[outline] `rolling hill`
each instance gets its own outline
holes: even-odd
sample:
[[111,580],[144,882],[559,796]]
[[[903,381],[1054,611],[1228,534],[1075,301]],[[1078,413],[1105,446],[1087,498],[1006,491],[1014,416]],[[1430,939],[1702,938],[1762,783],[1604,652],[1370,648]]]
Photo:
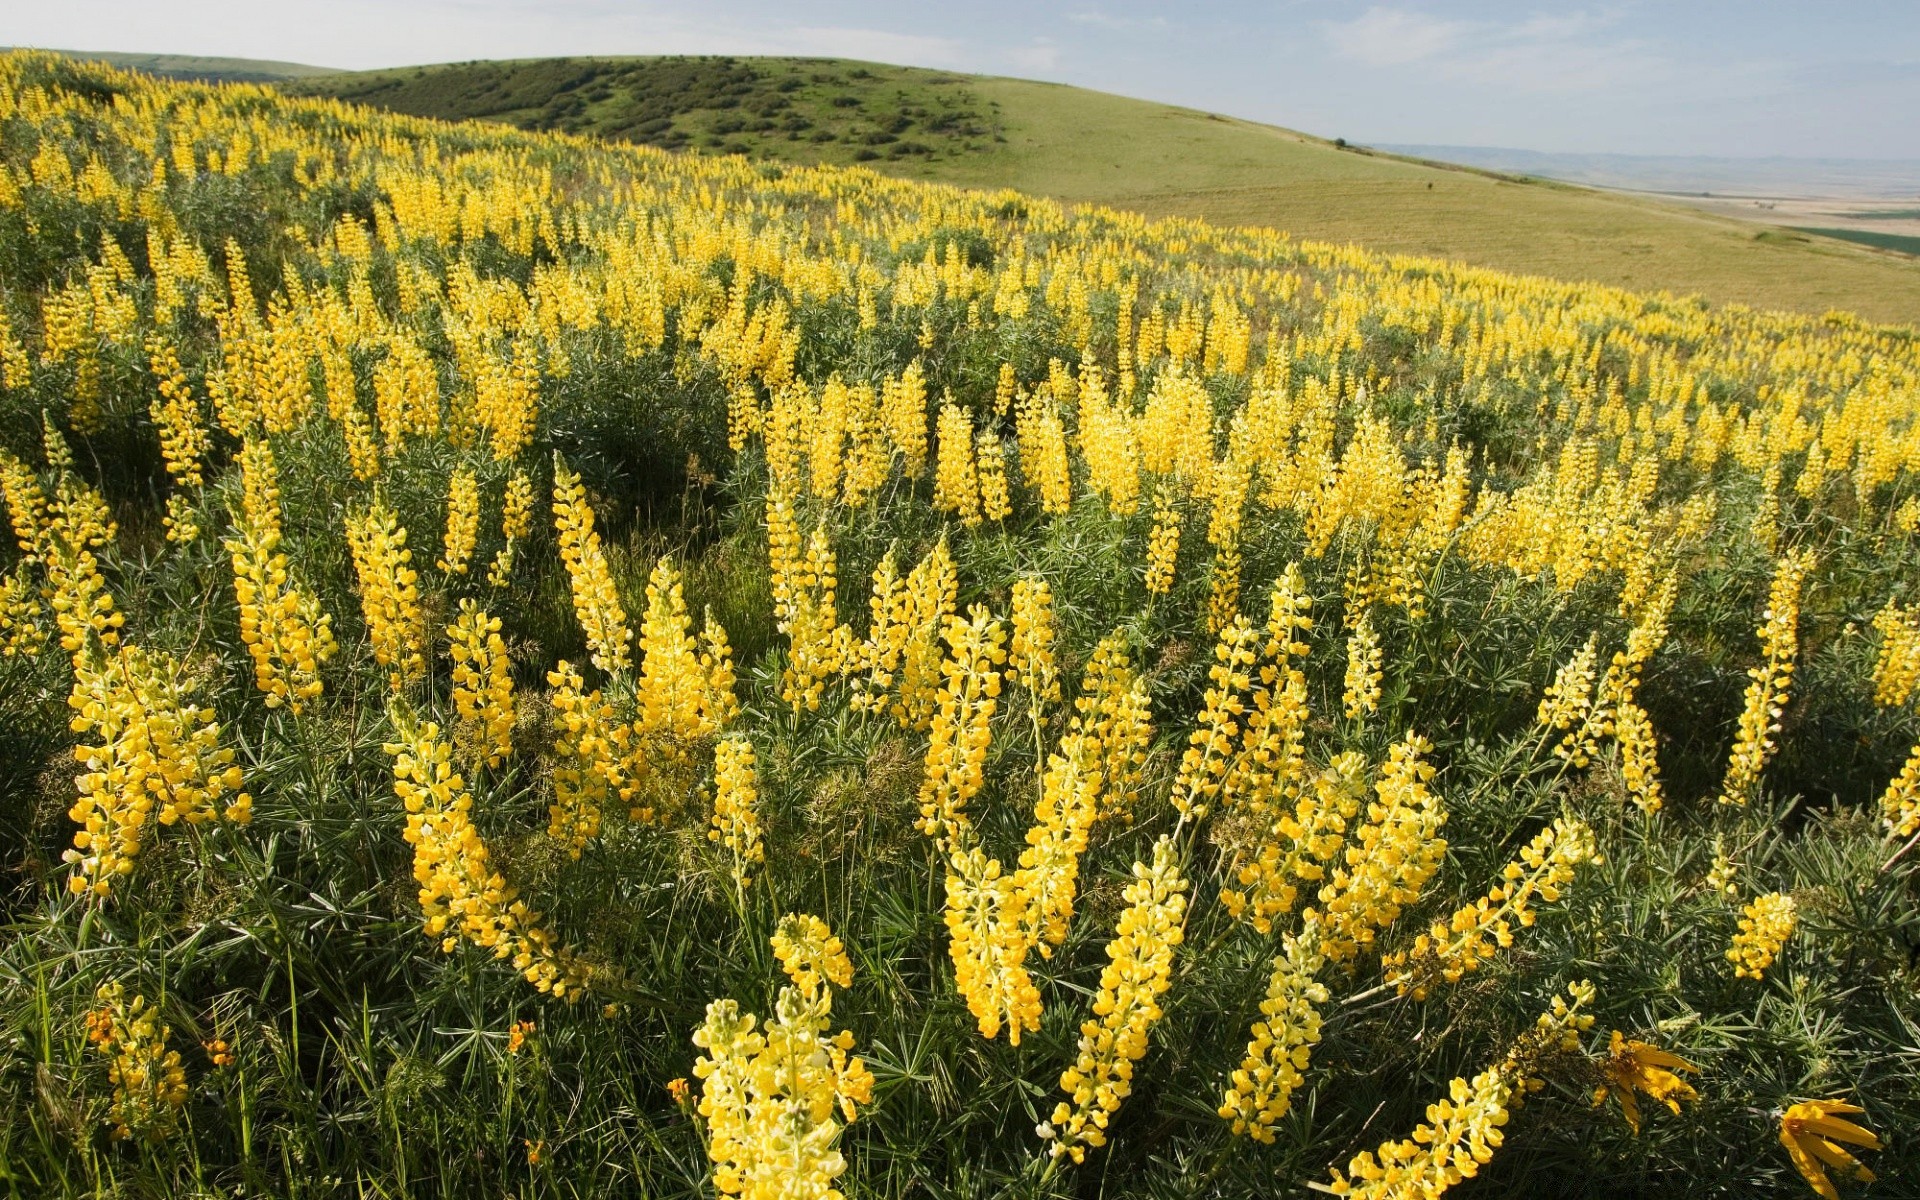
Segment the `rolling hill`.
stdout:
[[[296,63],[242,58],[124,52],[50,50],[49,52],[87,60],[105,62],[117,68],[135,70],[158,77],[191,82],[237,82],[272,83],[335,73],[333,69]],[[0,46],[0,52],[17,48]]]
[[474,62],[378,71],[279,75],[277,86],[419,116],[485,120],[702,152],[733,153],[794,163],[863,164],[894,175],[977,187],[1009,187],[1066,201],[1108,205],[1149,215],[1277,227],[1300,237],[1639,290],[1697,294],[1713,302],[1812,312],[1846,308],[1879,322],[1920,323],[1920,263],[1890,250],[1696,211],[1680,204],[1371,151],[1269,125],[1062,85],[830,59],[705,57],[701,58],[581,58]]

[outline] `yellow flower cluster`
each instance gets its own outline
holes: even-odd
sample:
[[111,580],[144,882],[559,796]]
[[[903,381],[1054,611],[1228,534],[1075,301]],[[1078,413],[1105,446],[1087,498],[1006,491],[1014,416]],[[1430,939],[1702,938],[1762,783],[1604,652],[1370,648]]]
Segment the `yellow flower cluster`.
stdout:
[[171,1029],[161,1024],[159,1010],[138,993],[128,1002],[122,983],[112,982],[100,986],[95,994],[102,1006],[86,1014],[87,1041],[108,1060],[108,1078],[114,1089],[109,1119],[113,1124],[112,1137],[117,1140],[138,1136],[150,1142],[161,1143],[174,1128],[189,1093],[179,1052],[166,1048]]
[[856,681],[852,706],[863,711],[890,711],[903,728],[930,729],[942,677],[941,635],[957,610],[958,577],[944,537],[901,581],[890,550],[873,572],[869,634],[853,656],[866,677]]
[[1907,838],[1920,831],[1920,744],[1916,744],[1898,775],[1890,782],[1880,801],[1881,814],[1893,838]]
[[968,528],[980,525],[983,519],[979,473],[976,469],[972,423],[964,410],[949,401],[939,411],[936,428],[937,450],[935,477],[934,506],[937,510],[952,513]]
[[1598,732],[1595,717],[1595,699],[1597,639],[1590,637],[1580,650],[1557,671],[1553,684],[1548,687],[1538,709],[1537,722],[1543,730],[1562,733],[1553,753],[1578,768],[1585,768],[1598,747]]
[[1252,671],[1258,660],[1258,631],[1245,616],[1237,616],[1219,633],[1202,710],[1181,761],[1171,801],[1178,814],[1198,820],[1206,815],[1213,801],[1220,795],[1247,708],[1246,694],[1252,686]]
[[626,773],[615,739],[622,739],[614,709],[597,689],[587,693],[582,676],[564,659],[547,676],[554,723],[554,764],[551,775],[556,798],[549,810],[548,835],[565,844],[572,858],[579,858],[586,844],[600,832],[605,805],[614,790],[626,791]]
[[1155,842],[1151,864],[1134,863],[1132,881],[1122,895],[1128,906],[1121,914],[1092,1008],[1094,1018],[1082,1023],[1076,1062],[1061,1075],[1060,1085],[1069,1095],[1039,1129],[1053,1157],[1069,1156],[1076,1164],[1084,1161],[1087,1151],[1105,1144],[1107,1124],[1131,1091],[1134,1065],[1147,1051],[1150,1031],[1163,1014],[1158,1001],[1170,986],[1175,948],[1183,941],[1187,886],[1170,836],[1163,836]]
[[1347,658],[1343,695],[1343,711],[1350,720],[1356,720],[1377,711],[1380,699],[1383,670],[1383,653],[1370,609],[1363,610],[1354,626],[1347,645]]
[[1447,816],[1439,797],[1426,786],[1435,769],[1421,759],[1431,745],[1411,732],[1390,750],[1365,818],[1349,839],[1342,864],[1334,867],[1318,896],[1322,928],[1321,951],[1330,962],[1349,963],[1374,943],[1377,931],[1397,919],[1403,907],[1416,900],[1443,860],[1447,843],[1437,835]]
[[1758,896],[1744,908],[1739,928],[1725,957],[1734,964],[1736,978],[1761,979],[1795,929],[1798,915],[1797,905],[1791,894],[1769,893]]
[[1438,1197],[1462,1181],[1474,1178],[1504,1142],[1504,1130],[1512,1111],[1539,1082],[1535,1074],[1546,1055],[1577,1050],[1579,1034],[1590,1026],[1594,1017],[1579,1010],[1593,998],[1593,985],[1583,982],[1569,986],[1572,1001],[1556,996],[1550,1009],[1501,1062],[1470,1079],[1456,1078],[1451,1082],[1448,1097],[1427,1107],[1427,1120],[1407,1139],[1382,1143],[1374,1152],[1363,1152],[1350,1161],[1345,1171],[1334,1170],[1330,1193],[1365,1200],[1409,1200]]
[[998,859],[988,858],[981,849],[956,847],[949,852],[945,883],[945,923],[949,933],[949,955],[955,971],[955,987],[967,1003],[981,1035],[992,1040],[1005,1024],[1010,1044],[1019,1046],[1023,1031],[1039,1029],[1043,1001],[1024,964],[1033,942],[1026,912],[1029,901],[1020,873],[1005,874]]
[[1779,560],[1759,634],[1766,660],[1763,665],[1749,670],[1750,682],[1719,797],[1720,803],[1745,805],[1759,782],[1761,772],[1776,747],[1773,738],[1780,730],[1779,721],[1787,701],[1798,648],[1798,620],[1802,582],[1813,564],[1810,555],[1798,551]]
[[1133,802],[1141,788],[1141,774],[1154,735],[1145,684],[1129,663],[1123,635],[1116,633],[1102,639],[1087,662],[1074,704],[1077,727],[1084,735],[1082,746],[1099,817],[1123,816],[1131,819]]
[[743,737],[726,737],[715,746],[714,804],[708,838],[722,845],[729,855],[734,881],[743,890],[751,881],[751,872],[765,857],[757,806],[755,755],[752,743]]
[[149,822],[198,824],[213,818],[221,801],[231,793],[218,814],[240,824],[250,819],[252,799],[240,789],[243,781],[231,749],[221,747],[212,709],[192,702],[193,687],[180,665],[167,655],[123,645],[97,662],[78,663],[70,703],[73,732],[93,737],[73,750],[84,772],[75,778],[80,796],[68,814],[78,826],[72,847],[62,857],[75,868],[67,883],[74,893],[105,897],[116,879],[129,874],[144,843]]
[[1218,1114],[1231,1122],[1232,1132],[1270,1145],[1275,1139],[1273,1127],[1291,1109],[1291,1095],[1303,1081],[1313,1046],[1320,1041],[1322,1018],[1316,1006],[1329,1000],[1329,993],[1316,977],[1326,961],[1318,951],[1319,929],[1317,920],[1308,919],[1299,931],[1284,938],[1282,952],[1274,958],[1266,993],[1240,1066],[1232,1072]]
[[696,643],[680,577],[671,560],[663,557],[653,568],[646,591],[647,604],[640,641],[643,658],[635,691],[637,735],[660,741],[668,754],[685,754],[685,743],[713,737],[738,713],[731,653],[724,629],[708,617],[704,632],[705,652]]
[[43,616],[34,586],[27,575],[26,564],[22,563],[12,572],[0,579],[0,658],[35,658],[45,646],[46,634],[40,623]]
[[996,710],[1002,682],[1001,664],[1005,661],[1005,627],[983,606],[975,605],[966,618],[949,617],[942,636],[950,650],[940,667],[944,681],[939,691],[919,795],[920,817],[916,825],[944,851],[967,836],[971,826],[964,807],[983,785],[986,755],[991,739],[990,720]]
[[1005,679],[1009,685],[1022,686],[1029,693],[1036,720],[1048,704],[1058,703],[1062,696],[1054,648],[1056,637],[1053,597],[1049,585],[1044,579],[1023,577],[1013,583],[1011,606],[1012,633]]
[[1175,488],[1164,483],[1155,492],[1154,522],[1149,535],[1145,587],[1149,595],[1164,595],[1170,592],[1175,578],[1181,534],[1181,515],[1177,506]]
[[514,471],[507,481],[503,504],[502,529],[504,544],[496,554],[488,574],[488,585],[493,588],[503,588],[512,576],[519,545],[532,531],[534,494],[530,478],[523,471]]
[[1232,875],[1239,887],[1221,887],[1220,902],[1234,918],[1245,921],[1263,935],[1271,932],[1276,921],[1294,908],[1301,886],[1325,879],[1328,865],[1338,860],[1345,845],[1344,835],[1350,821],[1359,812],[1364,795],[1365,758],[1355,751],[1340,754],[1300,794],[1292,805],[1279,807],[1267,815],[1264,832],[1251,854]]
[[1877,1176],[1842,1145],[1850,1145],[1877,1151],[1883,1147],[1876,1134],[1845,1117],[1865,1112],[1860,1106],[1837,1100],[1798,1102],[1789,1106],[1781,1116],[1779,1138],[1795,1167],[1816,1193],[1828,1200],[1838,1200],[1838,1191],[1827,1174],[1828,1166],[1846,1171],[1860,1182],[1873,1183]]
[[1512,923],[1531,928],[1537,919],[1533,901],[1557,902],[1581,865],[1601,861],[1592,828],[1580,819],[1563,817],[1541,831],[1502,871],[1502,880],[1472,904],[1464,906],[1417,937],[1411,947],[1382,957],[1383,971],[1400,994],[1423,1000],[1439,981],[1456,982],[1513,943]]
[[466,575],[475,548],[478,532],[480,499],[477,479],[471,471],[463,467],[455,470],[450,478],[442,554],[435,565],[443,574]]
[[553,496],[553,511],[560,552],[571,582],[574,611],[585,634],[593,665],[607,673],[626,673],[631,667],[629,648],[631,634],[587,500],[585,489],[577,476],[556,454]]
[[254,665],[255,682],[269,708],[284,706],[297,715],[324,690],[318,671],[337,651],[329,614],[322,612],[315,596],[290,581],[287,556],[281,551],[282,534],[276,470],[270,446],[264,439],[246,442],[239,455],[243,481],[243,508],[232,534],[223,543],[231,559],[241,635]]
[[458,717],[453,736],[457,754],[465,763],[498,767],[513,753],[512,735],[516,719],[510,657],[500,633],[502,623],[470,599],[462,599],[456,621],[446,629],[452,663],[450,697]]
[[472,799],[451,760],[451,748],[435,722],[421,721],[397,701],[388,711],[398,740],[384,744],[385,752],[394,758],[394,792],[406,811],[405,839],[414,849],[413,875],[418,884],[424,932],[450,954],[463,938],[506,960],[539,990],[575,1002],[590,983],[588,969],[557,943],[540,918],[490,865],[488,851],[470,817]]
[[84,660],[104,655],[117,643],[126,615],[118,610],[93,551],[110,544],[117,535],[117,526],[108,516],[106,504],[98,492],[80,482],[64,469],[53,499],[46,507],[46,521],[36,551],[44,566],[49,583],[47,602],[60,635],[60,645],[73,657],[76,667]]
[[773,1020],[761,1025],[732,999],[713,1000],[692,1040],[703,1052],[692,1072],[703,1084],[697,1111],[707,1124],[708,1146],[717,1192],[753,1200],[840,1200],[834,1182],[848,1167],[837,1145],[844,1129],[871,1099],[873,1079],[861,1059],[851,1054],[852,1034],[829,1035],[832,997],[827,984],[848,987],[853,972],[842,947],[818,918],[794,913],[782,919],[773,939],[776,954],[793,983],[780,989]]
[[[189,386],[186,373],[173,346],[157,334],[148,338],[149,359],[158,394],[148,407],[158,435],[164,465],[177,489],[200,489],[203,485],[202,463],[211,447],[211,436],[198,401]],[[165,524],[168,540],[185,545],[199,535],[190,499],[180,490],[169,496]]]
[[1698,1068],[1677,1055],[1644,1042],[1626,1038],[1619,1030],[1611,1032],[1608,1056],[1599,1064],[1605,1083],[1596,1088],[1592,1103],[1598,1107],[1611,1095],[1617,1098],[1630,1128],[1637,1135],[1642,1124],[1637,1094],[1643,1093],[1678,1115],[1681,1100],[1698,1100],[1698,1093],[1677,1072],[1697,1073]]
[[1891,602],[1876,615],[1873,624],[1881,639],[1872,674],[1876,702],[1883,706],[1896,707],[1906,703],[1920,682],[1920,605],[1903,608]]
[[425,622],[417,586],[417,573],[411,566],[411,552],[407,547],[407,532],[386,502],[377,498],[364,512],[346,518],[347,540],[358,577],[362,611],[366,620],[375,661],[388,669],[389,688],[399,692],[426,675]]

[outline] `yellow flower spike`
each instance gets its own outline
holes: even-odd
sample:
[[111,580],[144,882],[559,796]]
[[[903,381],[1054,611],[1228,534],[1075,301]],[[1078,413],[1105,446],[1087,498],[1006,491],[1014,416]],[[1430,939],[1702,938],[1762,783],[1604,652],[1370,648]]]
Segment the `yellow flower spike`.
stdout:
[[500,635],[501,623],[470,599],[462,599],[456,621],[446,629],[452,663],[451,699],[458,717],[453,740],[461,758],[468,763],[497,767],[513,753],[512,734],[516,721],[510,656]]
[[108,1060],[108,1078],[114,1089],[109,1117],[115,1141],[137,1136],[154,1144],[163,1141],[175,1128],[188,1093],[180,1052],[166,1048],[171,1029],[160,1024],[158,1009],[139,994],[128,1001],[121,983],[104,984],[95,993],[102,1006],[87,1014],[88,1042]]
[[581,675],[564,659],[548,674],[555,740],[552,773],[555,799],[549,810],[548,835],[565,844],[571,857],[578,859],[586,846],[600,831],[605,806],[614,793],[627,789],[626,768],[616,743],[618,723],[613,708],[597,689],[588,693]]
[[1446,920],[1437,920],[1407,949],[1383,957],[1383,970],[1399,994],[1424,999],[1441,980],[1450,983],[1479,968],[1512,943],[1512,923],[1527,927],[1535,923],[1534,901],[1557,902],[1581,865],[1601,861],[1592,829],[1584,822],[1564,816],[1542,831],[1502,871],[1502,882],[1472,904],[1458,909]]
[[1061,699],[1061,693],[1054,649],[1056,634],[1053,599],[1049,584],[1044,579],[1023,577],[1015,581],[1012,588],[1011,615],[1012,634],[1006,676],[1007,683],[1024,687],[1030,695],[1036,712]]
[[1069,1096],[1038,1129],[1053,1158],[1070,1157],[1075,1164],[1084,1162],[1087,1152],[1106,1143],[1106,1127],[1131,1090],[1134,1065],[1147,1052],[1150,1032],[1163,1014],[1158,1000],[1170,987],[1175,948],[1183,941],[1187,886],[1170,837],[1163,836],[1155,842],[1151,863],[1133,863],[1133,880],[1122,894],[1128,906],[1121,913],[1092,1008],[1093,1018],[1083,1023],[1075,1064],[1062,1073],[1059,1085]]
[[553,510],[561,555],[571,581],[574,612],[585,634],[594,666],[611,674],[622,674],[632,669],[629,648],[631,634],[586,496],[578,476],[556,455]]
[[1637,1094],[1641,1093],[1666,1106],[1676,1115],[1680,1112],[1680,1100],[1698,1100],[1696,1090],[1679,1076],[1678,1072],[1698,1073],[1698,1068],[1676,1055],[1641,1041],[1629,1039],[1618,1030],[1611,1032],[1608,1056],[1599,1064],[1606,1083],[1595,1090],[1593,1102],[1597,1107],[1611,1095],[1616,1098],[1632,1131],[1637,1135],[1642,1124]]
[[251,816],[251,797],[239,790],[243,783],[232,749],[219,746],[220,728],[211,709],[193,702],[194,687],[178,662],[164,654],[125,644],[97,663],[80,664],[70,699],[72,731],[92,738],[73,749],[83,772],[75,778],[78,798],[68,814],[79,827],[63,859],[75,868],[67,884],[74,893],[105,897],[116,880],[131,873],[153,825],[200,824],[220,816],[233,823],[245,823]]
[[1789,697],[1798,648],[1798,618],[1803,580],[1814,564],[1811,555],[1802,550],[1779,560],[1759,634],[1766,662],[1748,672],[1751,678],[1719,797],[1719,803],[1745,805],[1758,785],[1762,770],[1777,747],[1773,737],[1780,732],[1779,720]]
[[1757,897],[1744,908],[1739,924],[1739,930],[1725,956],[1734,965],[1736,978],[1761,979],[1795,929],[1797,922],[1797,906],[1792,896],[1784,893],[1770,893]]
[[1890,836],[1897,839],[1907,838],[1920,831],[1920,743],[1916,743],[1899,774],[1891,781],[1881,797],[1880,806],[1881,815],[1888,827]]
[[979,475],[976,467],[972,422],[964,410],[949,401],[940,408],[937,423],[937,453],[935,475],[934,505],[937,510],[953,513],[967,529],[977,526],[983,521]]
[[1593,1018],[1580,1010],[1592,1000],[1593,986],[1585,982],[1569,985],[1570,998],[1556,996],[1551,1006],[1499,1062],[1470,1079],[1451,1080],[1447,1097],[1427,1107],[1427,1120],[1407,1139],[1388,1141],[1351,1159],[1344,1171],[1334,1170],[1330,1194],[1364,1200],[1409,1200],[1413,1197],[1437,1198],[1461,1182],[1475,1177],[1501,1147],[1511,1114],[1538,1085],[1537,1070],[1553,1055],[1577,1049],[1579,1032],[1591,1026]]
[[833,1183],[848,1167],[837,1145],[846,1125],[857,1118],[859,1107],[871,1102],[873,1079],[862,1060],[850,1054],[854,1041],[848,1032],[829,1035],[832,999],[827,983],[845,988],[853,973],[842,946],[822,920],[805,914],[790,914],[782,919],[772,941],[777,958],[794,982],[780,991],[773,1019],[762,1023],[730,999],[713,1000],[692,1040],[703,1052],[692,1069],[702,1088],[696,1111],[704,1119],[716,1190],[725,1195],[802,1197],[824,1200],[840,1195]]
[[1231,1075],[1218,1114],[1231,1122],[1232,1132],[1270,1145],[1275,1141],[1273,1126],[1291,1110],[1291,1096],[1303,1081],[1313,1047],[1320,1039],[1322,1019],[1317,1006],[1328,1002],[1329,991],[1315,978],[1326,961],[1318,951],[1319,929],[1317,920],[1309,918],[1298,933],[1286,936],[1282,952],[1273,959],[1266,996],[1260,1007],[1262,1018],[1254,1023],[1243,1061]]
[[1181,533],[1181,515],[1176,505],[1175,488],[1164,482],[1155,492],[1154,522],[1149,536],[1145,588],[1150,595],[1164,595],[1170,592],[1175,578]]
[[591,984],[591,974],[545,927],[540,913],[530,908],[490,863],[488,849],[471,820],[472,799],[462,776],[453,767],[451,746],[436,723],[420,720],[397,700],[388,708],[396,739],[383,747],[394,760],[394,793],[405,811],[405,840],[414,848],[413,874],[419,889],[424,933],[448,953],[467,940],[506,961],[540,991],[575,1003]]
[[752,744],[743,737],[726,737],[715,746],[714,805],[708,837],[727,851],[736,885],[743,889],[750,883],[753,865],[764,862],[765,857],[757,806],[755,755]]
[[1346,672],[1344,680],[1343,709],[1349,719],[1356,720],[1377,711],[1381,695],[1383,651],[1372,621],[1372,611],[1370,607],[1362,612],[1348,640]]
[[390,689],[399,692],[426,675],[425,624],[405,529],[385,501],[377,498],[363,513],[347,517],[347,538],[360,586],[362,612],[366,618],[375,661],[388,669]]
[[1005,657],[1005,627],[982,606],[975,605],[966,619],[948,617],[943,637],[950,649],[940,668],[945,681],[939,691],[919,799],[921,815],[916,825],[943,851],[970,837],[971,824],[964,807],[984,784],[984,766],[991,737],[990,721],[997,708]]
[[436,562],[437,568],[445,575],[465,575],[477,541],[480,502],[477,479],[470,470],[463,467],[455,470],[450,478],[442,555]]
[[1789,1107],[1781,1117],[1779,1138],[1795,1167],[1816,1193],[1828,1200],[1838,1200],[1839,1193],[1827,1173],[1828,1166],[1850,1173],[1856,1181],[1872,1183],[1877,1176],[1844,1147],[1849,1145],[1876,1151],[1883,1148],[1876,1134],[1843,1116],[1865,1112],[1860,1106],[1837,1100],[1798,1102]]

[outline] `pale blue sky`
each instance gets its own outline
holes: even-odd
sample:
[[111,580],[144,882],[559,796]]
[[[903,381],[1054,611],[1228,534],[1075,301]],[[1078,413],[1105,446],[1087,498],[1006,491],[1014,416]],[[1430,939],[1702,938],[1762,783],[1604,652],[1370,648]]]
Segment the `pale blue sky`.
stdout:
[[1670,0],[1593,4],[1304,0],[1179,4],[1126,0],[918,3],[842,0],[12,0],[0,14],[0,44],[258,57],[358,68],[468,59],[576,54],[702,53],[835,55],[1053,80],[1214,110],[1363,142],[1499,145],[1562,152],[1920,158],[1920,0]]

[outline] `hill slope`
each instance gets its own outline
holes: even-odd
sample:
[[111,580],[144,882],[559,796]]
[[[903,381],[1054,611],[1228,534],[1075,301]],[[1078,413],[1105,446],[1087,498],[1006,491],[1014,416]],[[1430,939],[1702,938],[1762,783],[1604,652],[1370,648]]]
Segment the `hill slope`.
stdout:
[[1508,270],[1799,311],[1849,308],[1877,321],[1920,322],[1920,264],[1866,247],[1756,226],[1653,201],[1348,148],[1287,129],[1054,84],[823,59],[629,58],[483,62],[315,77],[287,86],[416,115],[499,121],[530,129],[555,129],[663,146],[762,156],[793,162],[866,163],[892,174],[973,186],[1012,187],[1069,201],[1106,204],[1149,214],[1278,227],[1303,238],[1358,243],[1383,251],[1435,256]]
[[[105,62],[115,67],[180,81],[273,83],[338,73],[332,69],[296,63],[241,58],[103,51],[52,50],[48,52],[88,61]],[[1,53],[16,47],[0,47]]]

